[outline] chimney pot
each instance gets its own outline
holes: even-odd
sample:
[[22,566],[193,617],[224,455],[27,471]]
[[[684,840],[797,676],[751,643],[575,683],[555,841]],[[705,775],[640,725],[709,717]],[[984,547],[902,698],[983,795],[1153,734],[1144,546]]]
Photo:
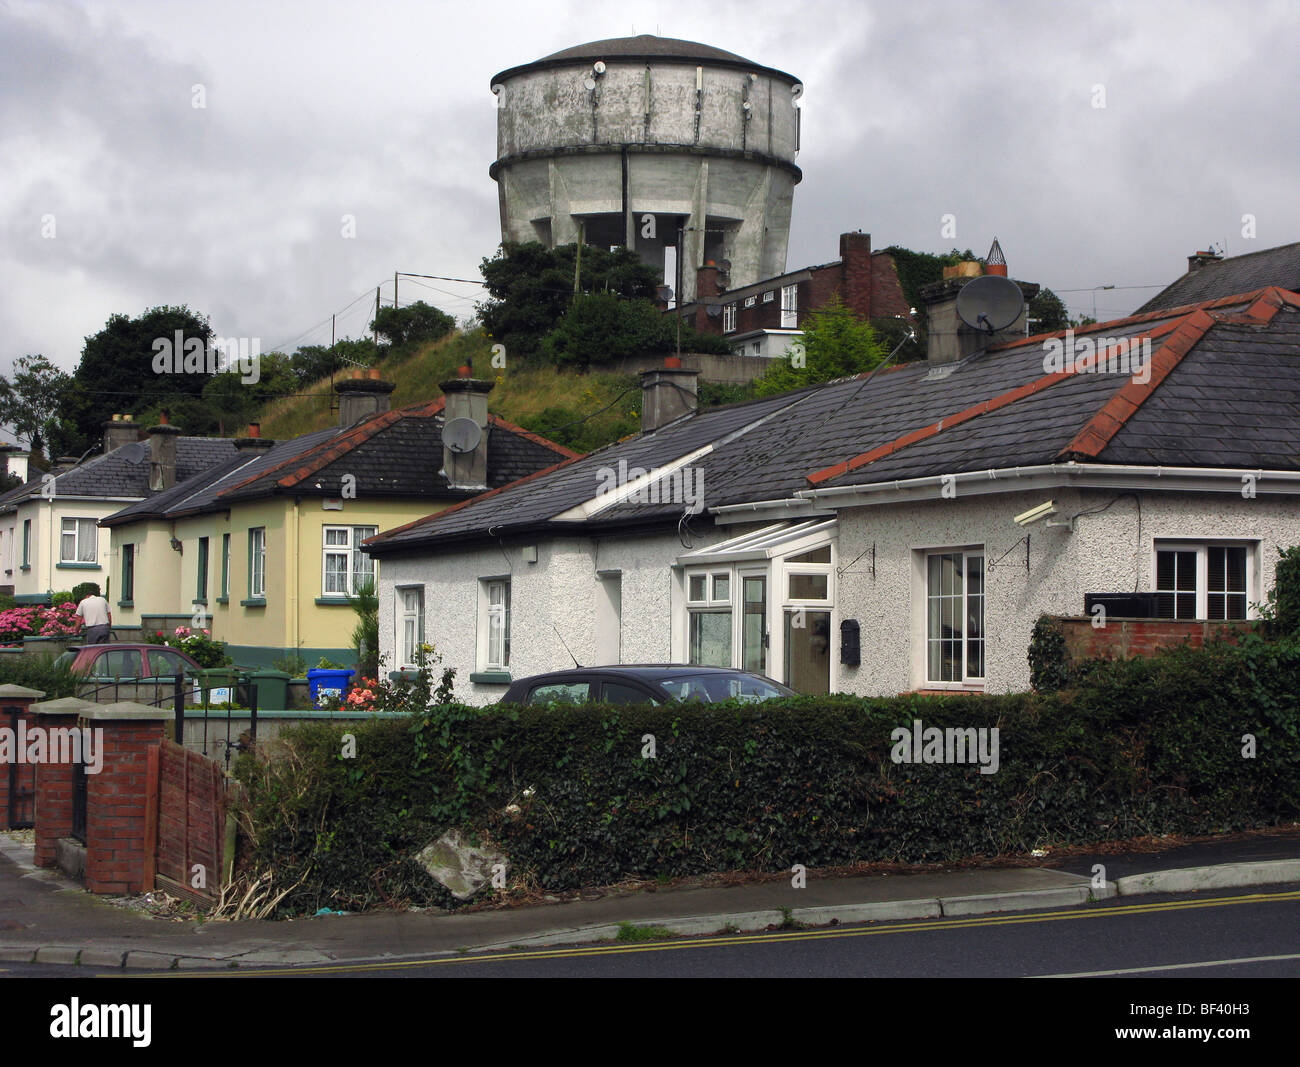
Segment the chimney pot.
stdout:
[[249,424],[248,431],[248,436],[251,438],[260,438],[260,423],[254,422]]

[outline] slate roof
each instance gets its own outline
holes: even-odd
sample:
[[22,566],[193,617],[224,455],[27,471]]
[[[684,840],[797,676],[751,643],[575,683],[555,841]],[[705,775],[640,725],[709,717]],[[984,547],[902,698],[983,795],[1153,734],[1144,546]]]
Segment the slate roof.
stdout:
[[[900,479],[1068,462],[1300,469],[1300,295],[1271,288],[1169,312],[1148,313],[1075,331],[1075,355],[1083,360],[1086,342],[1103,343],[1102,359],[1123,341],[1151,354],[1150,376],[1096,371],[1095,358],[1069,370],[1051,371],[1045,359],[1065,346],[1064,332],[1003,344],[941,370],[921,361],[760,401],[695,413],[649,433],[367,541],[375,554],[435,549],[513,532],[590,534],[647,525],[668,526],[682,521],[683,503],[623,501],[576,522],[556,516],[599,495],[602,471],[663,466],[707,445],[709,450],[689,463],[701,472],[705,507],[794,499],[818,488],[892,482]],[[712,520],[702,513],[687,520],[697,531]]]
[[[86,460],[75,467],[56,476],[53,491],[56,497],[100,498],[105,499],[140,498],[149,496],[150,461],[147,442],[136,442]],[[233,439],[177,436],[177,481],[190,478],[225,462],[235,455]],[[0,510],[9,509],[42,491],[42,473],[34,478],[0,497]]]
[[1139,308],[1135,314],[1167,309],[1252,291],[1269,286],[1276,286],[1291,291],[1300,291],[1300,242],[1203,264],[1198,270],[1186,273]]
[[[237,459],[103,519],[103,525],[115,525],[151,517],[173,517],[226,508],[237,501],[277,495],[341,496],[344,475],[353,475],[357,497],[428,497],[459,500],[473,496],[476,491],[450,487],[445,477],[438,473],[442,465],[443,398],[378,414],[347,428],[331,427],[282,442],[255,456],[244,453]],[[491,486],[503,486],[557,461],[575,457],[575,453],[497,417],[489,416],[488,451],[488,481]]]

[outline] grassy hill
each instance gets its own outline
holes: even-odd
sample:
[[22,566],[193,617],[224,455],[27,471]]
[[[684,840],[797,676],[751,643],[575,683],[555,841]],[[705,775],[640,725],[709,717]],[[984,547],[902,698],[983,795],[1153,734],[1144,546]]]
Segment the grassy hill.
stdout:
[[[429,400],[442,395],[437,383],[456,376],[458,367],[472,358],[476,377],[499,379],[489,398],[490,412],[583,453],[639,431],[640,397],[637,377],[594,370],[585,374],[542,366],[507,366],[503,371],[491,368],[491,342],[480,329],[467,333],[455,333],[439,341],[394,356],[378,364],[382,378],[397,385],[392,397],[393,408]],[[260,413],[262,435],[281,440],[332,425],[337,419],[337,409],[331,410],[331,382],[327,378],[303,390],[304,395],[273,401]]]

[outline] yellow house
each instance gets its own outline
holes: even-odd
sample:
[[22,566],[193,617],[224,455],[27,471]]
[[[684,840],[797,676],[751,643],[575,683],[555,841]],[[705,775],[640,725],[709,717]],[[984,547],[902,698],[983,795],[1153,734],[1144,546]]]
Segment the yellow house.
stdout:
[[356,660],[350,637],[357,621],[349,602],[361,581],[378,580],[373,559],[360,548],[364,540],[533,473],[573,456],[572,452],[487,413],[488,382],[465,378],[443,383],[444,398],[389,411],[390,383],[361,377],[339,383],[340,425],[277,443],[253,435],[235,442],[235,455],[224,464],[116,512],[101,522],[110,532],[110,553],[120,575],[113,604],[115,625],[188,625],[209,628],[240,666],[265,666],[296,655],[312,667],[323,657],[350,664]]
[[[187,437],[168,424],[149,428],[147,441],[138,440],[140,428],[128,418],[107,423],[99,455],[80,460],[62,459],[47,473],[36,472],[25,484],[0,496],[0,586],[20,603],[49,604],[53,592],[68,591],[85,582],[94,581],[107,596],[112,594],[116,578],[109,533],[98,526],[101,520],[122,509],[123,505],[149,498],[152,486],[193,478],[236,455],[231,439]],[[19,469],[27,475],[25,461]]]

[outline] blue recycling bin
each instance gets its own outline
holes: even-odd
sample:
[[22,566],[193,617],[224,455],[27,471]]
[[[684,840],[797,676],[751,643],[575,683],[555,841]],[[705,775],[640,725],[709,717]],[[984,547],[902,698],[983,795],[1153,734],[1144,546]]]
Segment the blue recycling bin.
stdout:
[[340,668],[314,668],[307,671],[310,699],[315,705],[321,696],[342,697],[348,687],[350,680],[355,673],[354,669]]

